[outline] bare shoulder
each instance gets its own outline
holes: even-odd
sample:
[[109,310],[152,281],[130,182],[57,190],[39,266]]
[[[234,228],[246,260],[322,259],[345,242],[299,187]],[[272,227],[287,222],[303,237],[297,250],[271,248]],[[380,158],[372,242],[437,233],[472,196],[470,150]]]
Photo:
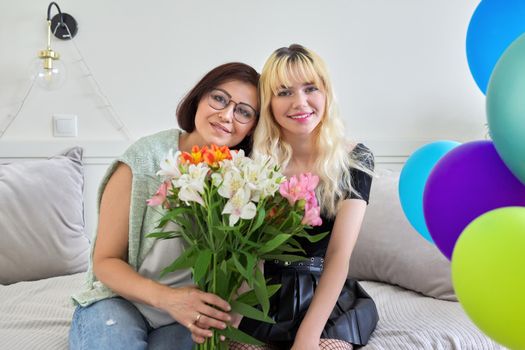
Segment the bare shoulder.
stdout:
[[120,184],[124,184],[131,181],[132,177],[132,172],[130,168],[127,164],[120,162],[119,162],[115,170],[111,176],[109,180],[108,185],[113,184],[117,185]]
[[101,211],[105,208],[108,201],[114,204],[118,203],[121,199],[129,199],[131,195],[132,172],[129,166],[121,162],[120,162],[109,179],[104,189],[101,200]]

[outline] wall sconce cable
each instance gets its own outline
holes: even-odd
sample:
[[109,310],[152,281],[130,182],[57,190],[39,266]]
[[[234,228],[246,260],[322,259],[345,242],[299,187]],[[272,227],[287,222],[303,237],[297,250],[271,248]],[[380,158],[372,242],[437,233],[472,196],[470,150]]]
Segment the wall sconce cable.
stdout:
[[[109,99],[104,93],[100,85],[94,76],[90,68],[84,58],[79,48],[76,44],[75,40],[71,40],[80,59],[76,62],[82,62],[84,67],[87,72],[85,75],[86,78],[90,79],[95,87],[95,91],[101,98],[104,103],[97,108],[105,108],[109,112],[111,120],[116,130],[122,133],[127,140],[132,140],[133,138],[129,130],[125,124],[122,120],[118,115],[115,109]],[[66,30],[70,34],[67,24],[65,24]]]
[[4,126],[1,130],[0,128],[0,138],[1,138],[11,125],[17,117],[22,109],[26,101],[32,90],[35,83],[34,77],[31,81],[30,85],[25,94],[17,110],[14,114],[8,114],[6,118],[5,127]]

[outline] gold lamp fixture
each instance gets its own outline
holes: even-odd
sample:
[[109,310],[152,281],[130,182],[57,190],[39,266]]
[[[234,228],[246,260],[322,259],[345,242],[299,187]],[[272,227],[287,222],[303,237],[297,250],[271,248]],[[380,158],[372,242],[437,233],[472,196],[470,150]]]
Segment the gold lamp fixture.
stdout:
[[[38,60],[34,63],[32,71],[32,77],[37,85],[48,90],[53,90],[62,86],[66,79],[66,70],[65,66],[61,60],[58,52],[54,51],[51,47],[51,34],[62,40],[70,40],[76,35],[78,28],[76,20],[71,15],[61,12],[60,8],[56,2],[51,2],[48,7],[47,14],[47,48],[38,52]],[[54,5],[59,13],[51,19],[51,10]]]

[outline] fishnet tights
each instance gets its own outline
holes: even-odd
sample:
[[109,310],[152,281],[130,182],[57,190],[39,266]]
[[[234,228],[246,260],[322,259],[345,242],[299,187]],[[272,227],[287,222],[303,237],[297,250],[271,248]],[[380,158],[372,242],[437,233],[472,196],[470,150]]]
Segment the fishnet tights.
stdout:
[[[353,348],[352,344],[348,343],[348,342],[336,339],[321,339],[319,344],[321,350],[352,350]],[[268,346],[262,346],[246,344],[231,341],[229,345],[230,350],[272,350],[272,348]]]

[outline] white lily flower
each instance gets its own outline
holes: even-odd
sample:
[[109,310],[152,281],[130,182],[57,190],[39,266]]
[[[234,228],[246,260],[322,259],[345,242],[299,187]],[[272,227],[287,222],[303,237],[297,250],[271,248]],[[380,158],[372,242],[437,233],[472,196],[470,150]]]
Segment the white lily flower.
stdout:
[[225,198],[232,198],[232,196],[242,188],[245,187],[246,182],[241,173],[235,168],[229,168],[223,176],[223,181],[221,185],[218,190],[219,195]]
[[160,166],[161,169],[157,173],[158,176],[162,176],[166,179],[178,179],[181,175],[179,159],[181,152],[177,151],[174,155],[173,153],[173,149],[170,149],[167,156],[161,161]]
[[180,189],[179,194],[179,199],[187,203],[190,202],[196,202],[200,204],[201,206],[205,206],[205,204],[202,198],[197,191],[195,191],[189,188],[184,188],[184,187]]
[[204,163],[200,163],[196,165],[191,164],[188,169],[188,173],[183,175],[178,179],[174,182],[174,186],[180,188],[179,197],[182,200],[187,202],[192,201],[196,202],[204,206],[204,202],[200,194],[204,193],[204,186],[205,178],[210,168]]
[[246,219],[250,219],[254,218],[257,212],[255,204],[249,200],[250,198],[250,190],[246,188],[242,188],[236,192],[226,204],[223,210],[222,214],[230,214],[229,221],[229,226],[234,226],[238,222],[239,218]]
[[252,196],[251,200],[257,202],[262,198],[265,198],[269,196],[273,196],[279,188],[281,175],[277,176],[276,170],[276,163],[274,158],[269,156],[259,156],[254,157],[253,161],[244,168],[244,175],[249,183],[249,186],[252,191]]
[[251,191],[251,200],[255,202],[259,201],[266,179],[268,175],[268,169],[262,164],[258,163],[254,161],[246,165],[243,170],[244,177],[247,182],[247,184]]
[[223,161],[225,163],[220,165],[225,171],[229,171],[233,168],[240,171],[242,169],[248,164],[254,161],[250,158],[244,155],[244,151],[242,149],[237,152],[233,152],[231,153],[232,157],[232,159]]
[[221,182],[222,184],[223,179],[222,175],[219,173],[213,173],[211,176],[212,181],[212,185],[216,187],[220,186]]

